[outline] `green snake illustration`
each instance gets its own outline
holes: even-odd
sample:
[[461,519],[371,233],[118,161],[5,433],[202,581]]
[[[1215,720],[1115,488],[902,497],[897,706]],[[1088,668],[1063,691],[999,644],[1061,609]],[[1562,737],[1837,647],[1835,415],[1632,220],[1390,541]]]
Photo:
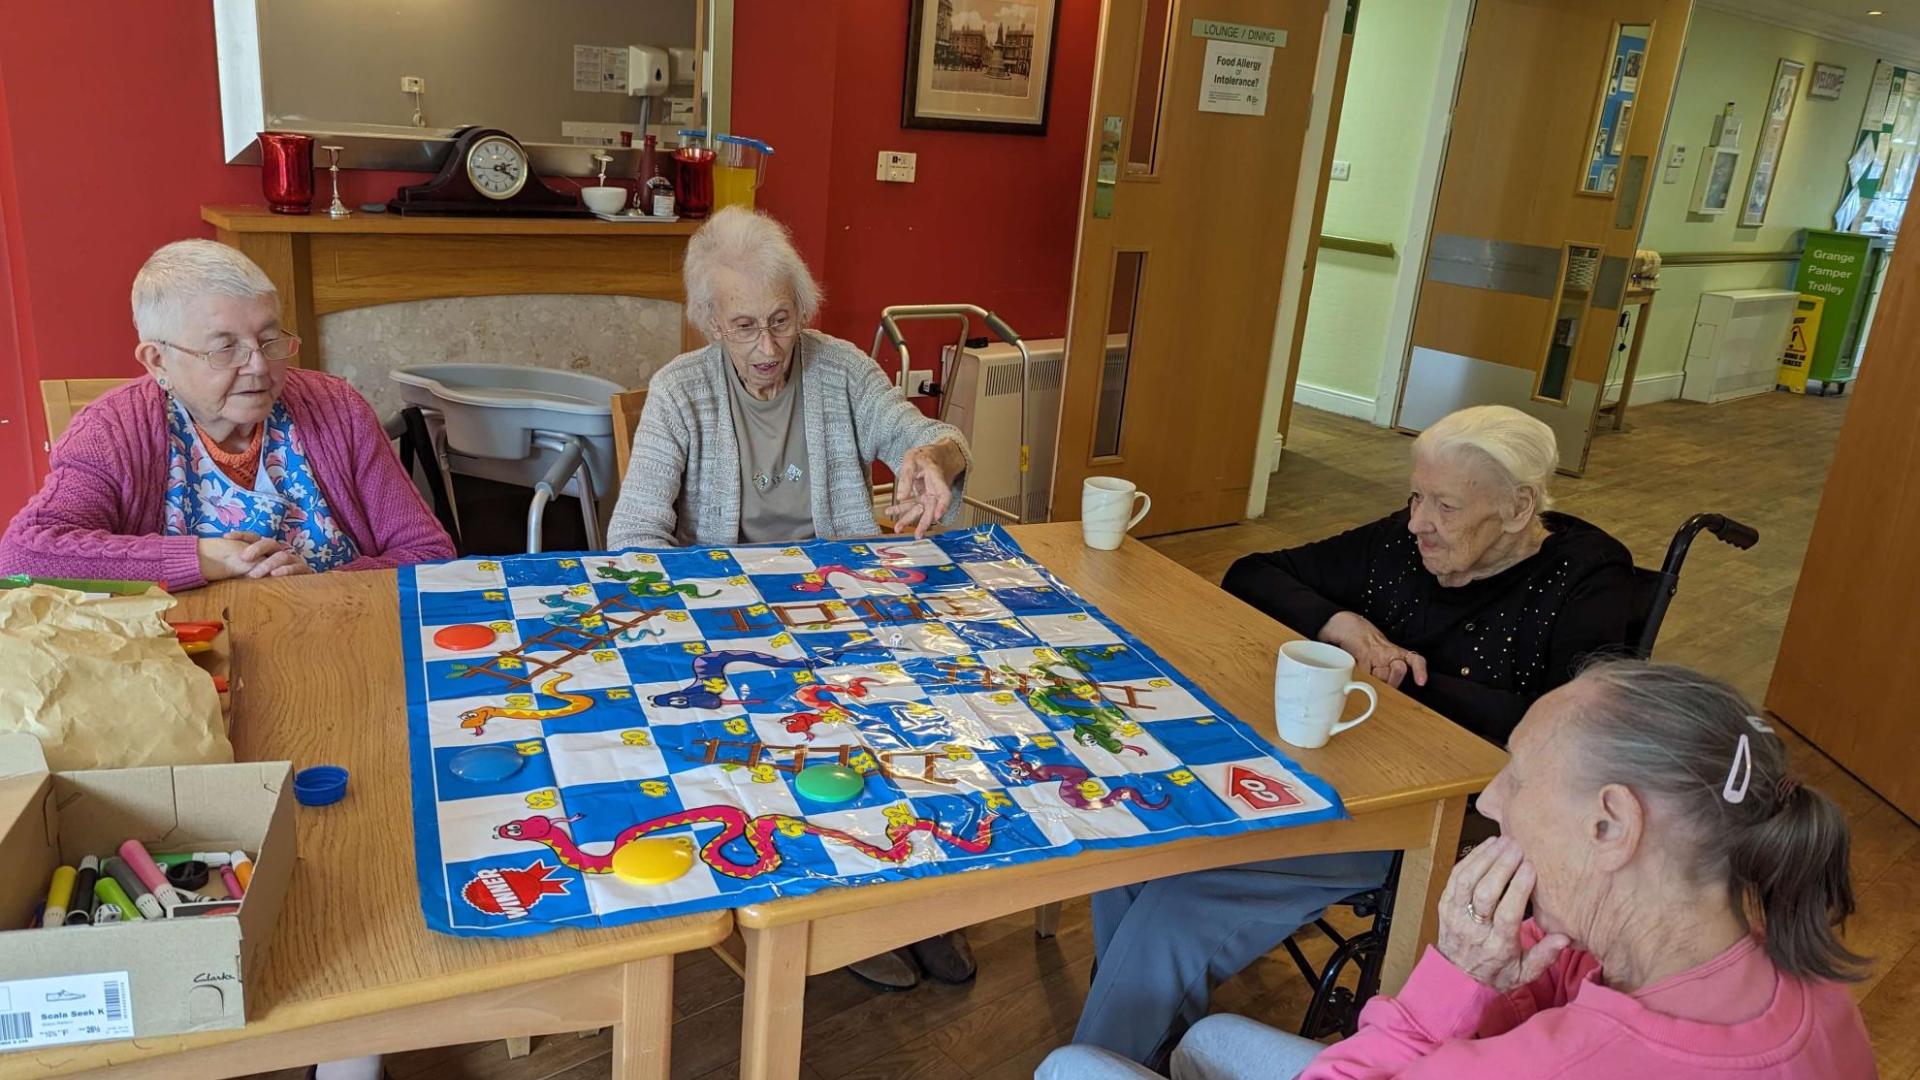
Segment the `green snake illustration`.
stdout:
[[603,578],[627,583],[629,592],[637,596],[663,596],[676,593],[688,598],[703,599],[719,596],[719,592],[701,593],[697,587],[691,584],[672,584],[667,581],[667,575],[660,571],[625,570],[615,567],[603,566],[596,568],[597,575]]

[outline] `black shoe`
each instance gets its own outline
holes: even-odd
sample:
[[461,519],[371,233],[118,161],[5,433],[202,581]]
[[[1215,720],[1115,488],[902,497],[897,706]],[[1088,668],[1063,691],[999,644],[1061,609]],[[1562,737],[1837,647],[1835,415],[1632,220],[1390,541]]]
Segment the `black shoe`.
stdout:
[[849,964],[846,969],[869,986],[886,992],[898,992],[913,989],[919,982],[919,973],[912,958],[905,949],[896,949]]
[[914,958],[928,977],[949,984],[963,984],[975,978],[977,968],[964,931],[955,931],[913,943],[909,948]]

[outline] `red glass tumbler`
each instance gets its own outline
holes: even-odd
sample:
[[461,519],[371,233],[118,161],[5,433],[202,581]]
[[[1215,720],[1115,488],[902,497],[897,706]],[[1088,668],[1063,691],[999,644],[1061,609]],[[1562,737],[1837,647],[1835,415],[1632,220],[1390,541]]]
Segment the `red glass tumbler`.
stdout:
[[314,189],[313,166],[314,138],[304,134],[281,132],[263,132],[258,135],[261,152],[261,166],[263,191],[272,212],[286,214],[310,214]]
[[679,217],[697,219],[707,217],[713,207],[713,163],[716,155],[713,149],[695,146],[682,146],[673,155],[676,164],[675,179],[676,213]]

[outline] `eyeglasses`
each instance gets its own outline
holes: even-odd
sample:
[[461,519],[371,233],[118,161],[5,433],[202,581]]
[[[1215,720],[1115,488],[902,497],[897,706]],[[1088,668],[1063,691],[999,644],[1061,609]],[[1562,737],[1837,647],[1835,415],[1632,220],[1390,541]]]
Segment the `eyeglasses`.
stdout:
[[769,334],[775,341],[783,341],[792,338],[798,331],[798,327],[793,319],[785,315],[777,316],[766,324],[742,327],[734,326],[720,328],[719,336],[730,343],[744,345],[756,343],[763,333]]
[[261,342],[258,346],[239,344],[209,351],[195,350],[157,339],[153,343],[201,358],[216,370],[231,370],[245,365],[257,351],[267,363],[285,363],[298,354],[302,340],[296,336],[289,334]]

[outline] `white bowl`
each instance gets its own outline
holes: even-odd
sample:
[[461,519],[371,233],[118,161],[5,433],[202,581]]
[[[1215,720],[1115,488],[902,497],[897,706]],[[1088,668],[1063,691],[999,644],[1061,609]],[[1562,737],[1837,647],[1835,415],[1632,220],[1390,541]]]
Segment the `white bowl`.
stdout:
[[629,196],[626,188],[614,186],[589,186],[581,189],[582,197],[587,207],[598,213],[607,214],[614,214],[624,210]]

